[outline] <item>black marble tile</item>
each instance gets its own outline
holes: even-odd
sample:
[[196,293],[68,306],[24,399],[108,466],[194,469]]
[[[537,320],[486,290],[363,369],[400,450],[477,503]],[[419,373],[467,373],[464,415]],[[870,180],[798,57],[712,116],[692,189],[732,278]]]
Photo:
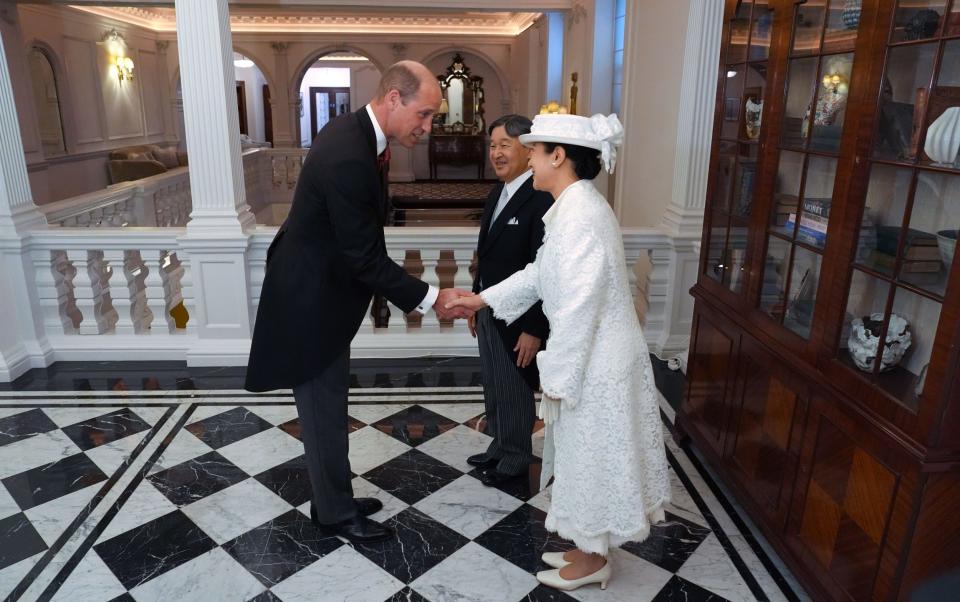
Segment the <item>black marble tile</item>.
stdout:
[[623,549],[674,574],[684,564],[711,532],[709,528],[694,523],[667,512],[665,521],[652,527],[649,537],[643,543],[632,542],[622,545]]
[[468,542],[467,538],[413,508],[408,508],[383,523],[395,531],[396,536],[387,541],[370,544],[357,544],[353,547],[372,562],[404,583],[410,583],[454,553]]
[[368,472],[362,476],[381,489],[409,504],[414,504],[462,476],[462,472],[416,449],[412,449]]
[[[539,493],[540,475],[542,467],[542,462],[536,462],[528,466],[528,470],[526,474],[522,474],[502,482],[493,487],[523,501],[527,501]],[[485,469],[479,468],[473,468],[468,474],[480,480],[480,473]]]
[[269,590],[266,590],[257,596],[249,600],[248,602],[284,602]]
[[247,474],[216,452],[211,452],[148,477],[152,484],[172,502],[180,506],[194,502],[248,478]]
[[151,429],[150,424],[144,421],[129,408],[125,408],[98,417],[68,426],[61,429],[83,450],[87,450]]
[[255,476],[258,481],[293,506],[296,507],[310,500],[312,496],[305,456],[301,456],[269,469]]
[[676,575],[674,575],[653,599],[652,602],[728,602],[726,598],[703,588]]
[[559,590],[554,589],[540,584],[519,601],[521,602],[575,602],[576,599]]
[[0,570],[46,550],[47,545],[30,522],[22,512],[0,520]]
[[96,552],[121,583],[129,590],[185,563],[216,547],[216,543],[212,540],[182,512],[177,510],[98,544],[94,546]]
[[121,595],[112,599],[108,602],[137,602],[129,593],[125,593]]
[[418,405],[414,405],[370,425],[378,430],[414,447],[458,426],[458,423],[444,416],[438,414]]
[[48,432],[58,427],[41,409],[32,409],[0,419],[0,447],[25,439],[37,434]]
[[285,432],[289,435],[294,437],[297,439],[302,441],[301,432],[301,428],[299,418],[295,418],[291,420],[281,424],[277,427]]
[[573,544],[548,531],[545,526],[546,513],[537,508],[525,504],[473,540],[478,544],[506,559],[528,572],[532,573],[551,568],[542,563],[541,557],[544,552],[566,551],[574,548]]
[[3,479],[3,484],[22,510],[26,510],[103,481],[108,478],[97,465],[82,452],[46,465],[29,470]]
[[345,544],[336,537],[325,536],[313,525],[309,518],[296,510],[292,510],[222,545],[224,549],[267,587],[271,587]]
[[238,407],[191,424],[185,428],[212,448],[216,449],[236,442],[273,427],[273,425],[259,417],[253,412],[243,407]]
[[397,592],[392,596],[386,599],[384,602],[430,602],[429,600],[408,586]]

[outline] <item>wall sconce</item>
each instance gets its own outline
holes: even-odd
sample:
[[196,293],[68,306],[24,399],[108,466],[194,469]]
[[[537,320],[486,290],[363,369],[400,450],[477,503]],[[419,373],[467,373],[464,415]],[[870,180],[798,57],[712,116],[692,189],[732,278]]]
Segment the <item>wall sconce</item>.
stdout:
[[134,62],[131,58],[117,55],[114,59],[114,64],[117,74],[119,82],[128,81],[128,82],[133,81]]
[[547,104],[541,105],[539,113],[542,114],[569,114],[568,108],[560,104],[556,101],[549,101]]
[[234,66],[241,69],[254,67],[255,63],[252,60],[241,54],[234,52]]
[[835,94],[840,93],[840,87],[842,86],[846,89],[847,80],[844,76],[838,73],[831,74],[827,74],[823,77],[822,82],[823,86],[831,90]]

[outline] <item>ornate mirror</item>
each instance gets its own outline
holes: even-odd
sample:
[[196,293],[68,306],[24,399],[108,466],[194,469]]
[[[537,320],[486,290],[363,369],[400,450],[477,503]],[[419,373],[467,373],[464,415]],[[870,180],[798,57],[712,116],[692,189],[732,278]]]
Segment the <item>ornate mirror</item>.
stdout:
[[466,134],[483,133],[485,125],[483,116],[484,108],[483,78],[470,74],[470,70],[464,63],[463,58],[458,52],[446,70],[446,74],[437,76],[444,96],[444,101],[434,123],[434,132]]

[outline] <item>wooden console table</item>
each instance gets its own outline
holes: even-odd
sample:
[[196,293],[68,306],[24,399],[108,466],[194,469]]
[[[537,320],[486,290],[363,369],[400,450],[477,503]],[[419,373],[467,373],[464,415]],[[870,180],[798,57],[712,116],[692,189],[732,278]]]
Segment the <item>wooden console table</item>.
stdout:
[[437,179],[437,166],[442,163],[457,165],[468,165],[475,164],[478,169],[478,178],[483,180],[487,158],[486,149],[486,137],[482,134],[431,134],[429,141],[429,166],[431,179]]

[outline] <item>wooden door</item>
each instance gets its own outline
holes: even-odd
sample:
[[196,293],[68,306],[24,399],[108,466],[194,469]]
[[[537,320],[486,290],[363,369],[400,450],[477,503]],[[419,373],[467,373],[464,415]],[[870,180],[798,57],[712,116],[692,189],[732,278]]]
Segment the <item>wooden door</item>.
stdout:
[[248,126],[246,104],[245,81],[236,81],[236,89],[238,112],[240,133],[245,135],[248,134]]
[[273,135],[272,110],[270,90],[268,85],[264,84],[262,87],[263,107],[264,115],[265,141],[273,144]]

